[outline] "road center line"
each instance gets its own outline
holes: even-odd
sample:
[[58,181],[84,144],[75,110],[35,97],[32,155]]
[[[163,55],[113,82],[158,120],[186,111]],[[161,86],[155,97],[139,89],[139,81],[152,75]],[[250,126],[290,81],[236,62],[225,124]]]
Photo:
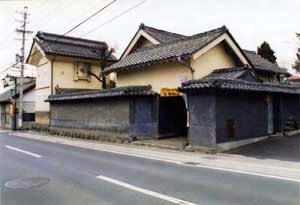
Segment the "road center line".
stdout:
[[5,147],[9,149],[17,151],[25,154],[30,155],[37,158],[42,158],[42,156],[34,153],[30,152],[17,148],[7,145]]
[[172,197],[168,196],[155,192],[148,190],[123,182],[107,177],[101,175],[96,177],[97,178],[101,180],[115,184],[132,190],[148,195],[165,200],[166,201],[173,202],[171,203],[182,205],[198,205],[195,203],[193,203],[182,200]]

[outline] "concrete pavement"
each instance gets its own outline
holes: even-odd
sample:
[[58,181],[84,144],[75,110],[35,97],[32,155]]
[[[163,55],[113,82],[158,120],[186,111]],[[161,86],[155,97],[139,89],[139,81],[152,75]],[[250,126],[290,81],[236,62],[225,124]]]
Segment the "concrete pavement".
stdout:
[[233,154],[237,154],[243,156],[253,157],[264,160],[267,159],[271,159],[284,161],[299,162],[300,164],[300,135],[296,133],[296,135],[280,137],[273,137],[263,141],[252,144],[228,151],[227,153]]
[[[254,175],[208,168],[177,163],[176,157],[182,161],[186,160],[193,161],[192,155],[187,154],[183,155],[175,152],[164,153],[154,150],[143,150],[130,147],[107,145],[101,145],[89,142],[71,141],[67,139],[42,136],[34,136],[40,140],[32,139],[34,134],[19,133],[22,138],[3,132],[0,136],[0,178],[2,186],[6,181],[22,177],[45,177],[50,179],[49,183],[39,187],[28,189],[12,189],[1,186],[1,205],[24,204],[41,204],[158,204],[269,204],[299,204],[299,182],[277,178],[265,177],[261,175]],[[143,157],[135,157],[138,152]],[[65,144],[73,142],[72,146]],[[85,146],[90,148],[82,148]],[[201,157],[209,157],[205,155]]]

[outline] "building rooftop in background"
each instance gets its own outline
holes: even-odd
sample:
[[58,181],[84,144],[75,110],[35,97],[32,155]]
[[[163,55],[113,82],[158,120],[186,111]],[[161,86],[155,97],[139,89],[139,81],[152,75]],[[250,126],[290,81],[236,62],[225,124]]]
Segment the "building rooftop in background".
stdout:
[[256,76],[255,71],[247,66],[240,66],[242,67],[238,67],[219,69],[215,70],[210,74],[203,78],[203,79],[208,80],[234,80],[241,79],[245,80],[247,79],[249,80],[260,81]]
[[281,74],[285,74],[290,75],[287,71],[287,70],[281,68],[275,64],[259,56],[255,51],[243,50],[244,52],[247,56],[253,65],[256,70],[267,72],[273,72]]
[[[288,82],[284,83],[280,83],[262,82],[255,78],[255,69],[248,69],[237,67],[239,68],[232,68],[217,70],[205,77],[201,79],[196,80],[192,80],[182,83],[182,87],[179,88],[180,91],[185,92],[192,92],[203,89],[214,89],[228,90],[243,91],[254,92],[277,93],[300,94],[300,86]],[[248,74],[247,73],[252,75],[254,78],[250,79],[244,75]]]
[[[85,39],[67,36],[49,33],[39,31],[34,38],[34,42],[37,42],[40,48],[45,54],[62,56],[69,57],[81,58],[95,60],[102,60],[103,56],[101,49],[109,47],[105,42]],[[111,55],[109,60],[116,61],[116,56]]]
[[[11,88],[10,90],[3,92],[5,93],[0,94],[0,102],[9,102],[9,100],[10,98],[16,96],[14,95],[13,94],[12,89],[13,89],[15,88]],[[23,89],[24,93],[25,93],[30,90],[35,89],[36,82],[37,81],[33,80],[29,82],[25,82],[24,84],[24,88]],[[19,96],[19,85],[17,85],[17,89],[16,89],[17,91],[16,95]]]

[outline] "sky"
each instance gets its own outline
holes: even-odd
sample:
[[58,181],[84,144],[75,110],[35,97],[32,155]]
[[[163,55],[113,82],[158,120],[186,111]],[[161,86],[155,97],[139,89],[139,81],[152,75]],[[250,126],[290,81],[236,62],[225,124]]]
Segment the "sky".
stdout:
[[[165,30],[186,35],[192,35],[225,25],[238,43],[243,49],[255,50],[263,41],[267,41],[275,52],[278,64],[292,71],[291,66],[295,62],[297,48],[300,47],[300,43],[297,39],[295,33],[300,31],[300,0],[222,0],[117,0],[112,5],[73,31],[68,35],[107,42],[112,47],[117,49],[116,55],[120,56],[142,22],[146,25]],[[34,36],[37,31],[42,31],[63,34],[83,20],[113,0],[27,0],[23,1],[9,0],[0,0],[0,76],[6,73],[1,71],[15,62],[15,54],[20,51],[21,41],[15,40],[21,37],[14,31],[20,24],[14,20],[22,18],[15,10],[21,11],[26,5],[30,14],[29,19],[28,29],[33,31],[33,34],[27,36],[25,52],[28,54]],[[26,71],[27,75],[33,75],[34,70],[28,67]],[[134,8],[126,12],[130,7]],[[19,71],[15,68],[14,73]]]

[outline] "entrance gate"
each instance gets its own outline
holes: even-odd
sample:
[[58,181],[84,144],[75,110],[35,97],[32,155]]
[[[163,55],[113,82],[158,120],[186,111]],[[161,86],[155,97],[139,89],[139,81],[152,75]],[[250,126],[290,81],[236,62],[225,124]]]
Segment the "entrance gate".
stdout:
[[159,97],[159,110],[158,127],[159,137],[187,136],[187,115],[186,106],[184,100],[182,96],[169,96],[167,97]]

